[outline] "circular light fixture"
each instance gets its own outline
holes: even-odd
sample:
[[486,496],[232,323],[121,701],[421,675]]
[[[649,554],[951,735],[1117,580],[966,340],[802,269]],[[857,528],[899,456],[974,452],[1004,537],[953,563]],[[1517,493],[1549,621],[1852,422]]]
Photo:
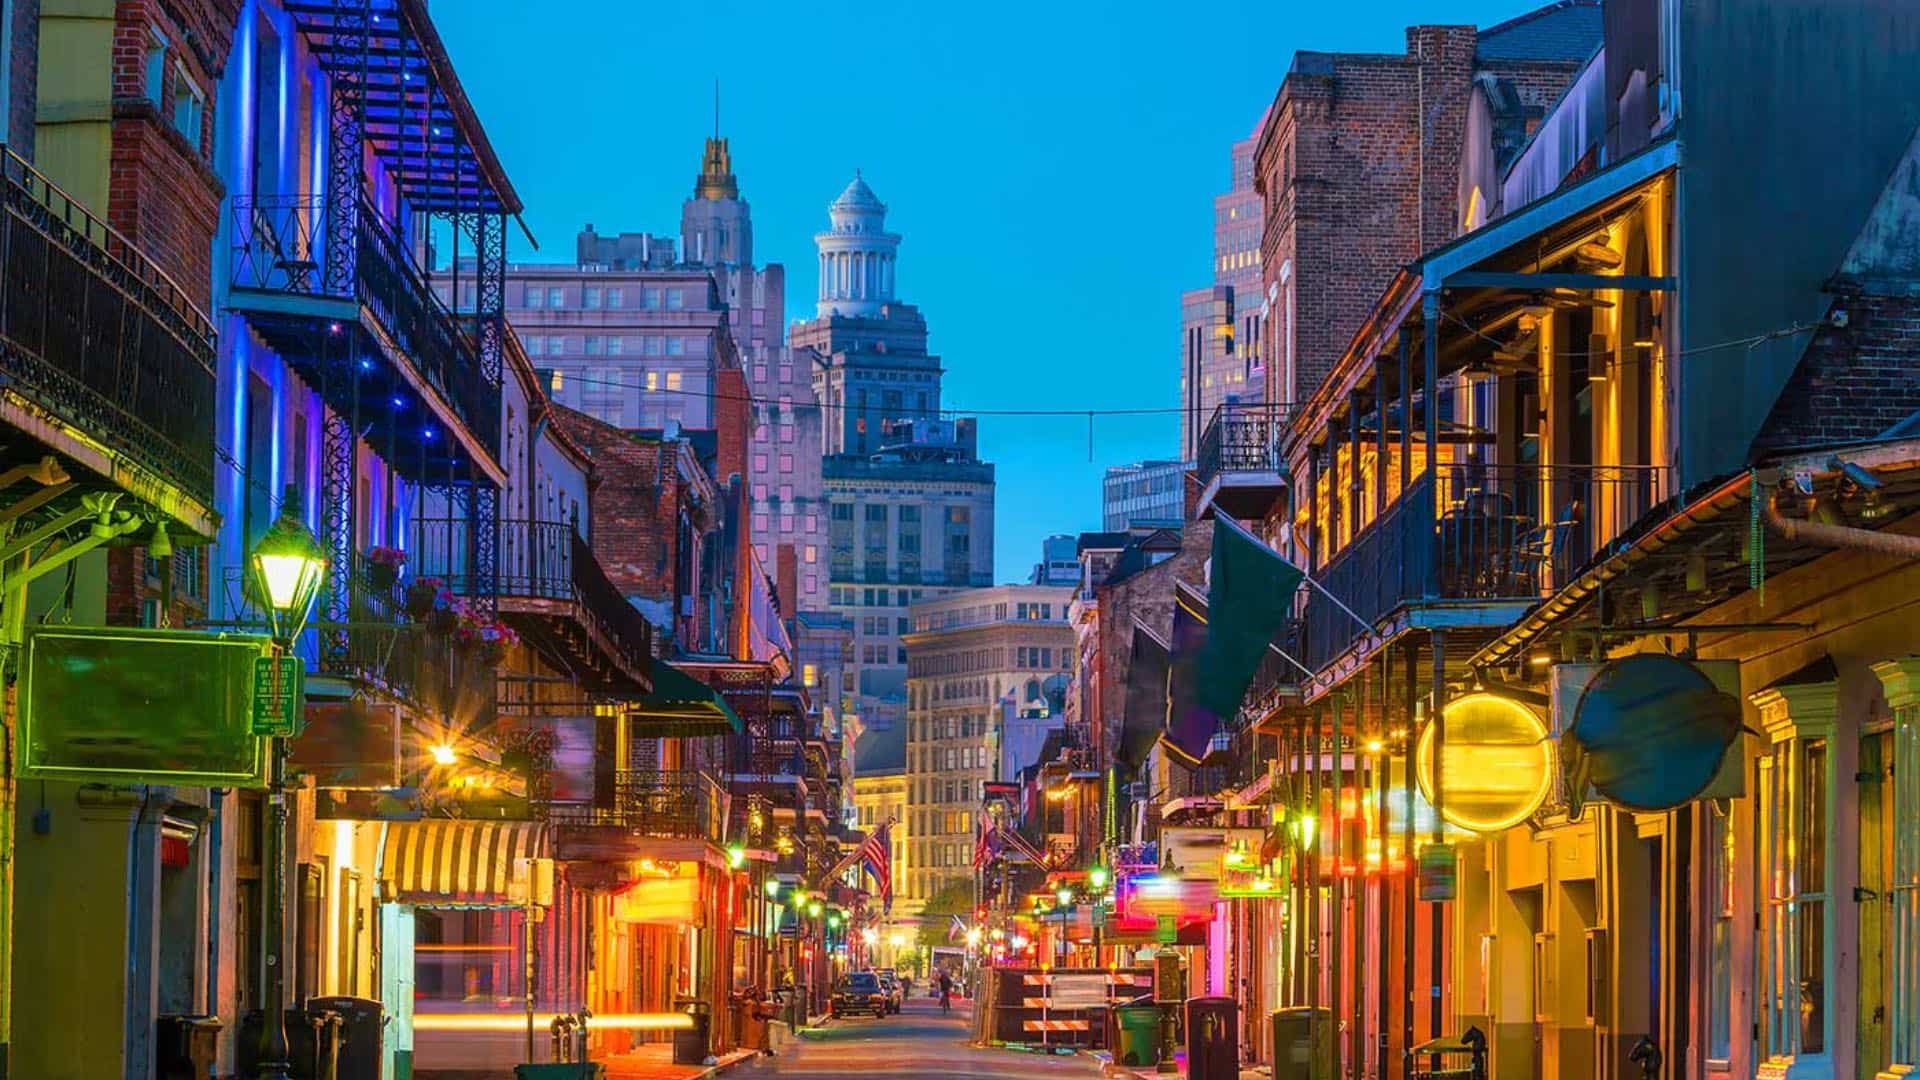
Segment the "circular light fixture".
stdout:
[[1479,691],[1454,699],[1445,706],[1440,721],[1446,725],[1444,760],[1437,762],[1434,747],[1436,726],[1430,722],[1421,732],[1415,747],[1416,775],[1422,794],[1432,803],[1437,764],[1444,784],[1445,804],[1442,817],[1449,823],[1477,833],[1497,833],[1522,823],[1540,807],[1550,790],[1554,774],[1553,745],[1542,717],[1533,709],[1517,700]]

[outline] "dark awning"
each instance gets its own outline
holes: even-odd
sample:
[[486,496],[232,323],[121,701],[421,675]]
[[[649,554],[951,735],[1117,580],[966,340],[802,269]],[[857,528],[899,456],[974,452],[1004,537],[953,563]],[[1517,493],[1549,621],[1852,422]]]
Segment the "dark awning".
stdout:
[[666,662],[656,660],[653,665],[653,688],[628,715],[630,734],[651,737],[700,736],[743,732],[744,724],[736,713],[714,689]]

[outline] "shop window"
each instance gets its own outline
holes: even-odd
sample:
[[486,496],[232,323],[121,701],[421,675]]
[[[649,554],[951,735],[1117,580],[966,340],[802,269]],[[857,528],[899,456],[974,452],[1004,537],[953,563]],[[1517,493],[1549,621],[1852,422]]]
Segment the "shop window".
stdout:
[[1883,992],[1888,1020],[1886,1075],[1920,1066],[1920,657],[1875,666],[1895,718],[1886,757],[1891,765],[1882,782],[1888,787],[1882,796],[1889,806],[1891,848],[1886,880],[1889,912]]
[[1706,1039],[1708,1062],[1724,1065],[1729,1062],[1731,1053],[1733,905],[1734,830],[1725,814],[1715,811],[1707,813],[1706,835],[1710,866],[1710,889],[1707,912],[1710,921],[1708,949],[1708,1013]]
[[1763,1046],[1771,1061],[1788,1061],[1823,1055],[1828,1051],[1829,981],[1827,977],[1832,919],[1829,843],[1833,761],[1830,746],[1836,712],[1834,683],[1778,688],[1755,694],[1772,746],[1758,764],[1759,828],[1764,873],[1760,981]]

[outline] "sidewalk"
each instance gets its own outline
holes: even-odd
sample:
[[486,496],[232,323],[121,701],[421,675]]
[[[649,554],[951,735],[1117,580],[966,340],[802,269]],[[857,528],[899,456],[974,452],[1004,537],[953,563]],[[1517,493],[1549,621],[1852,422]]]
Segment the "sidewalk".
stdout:
[[[1108,1051],[1084,1051],[1085,1055],[1099,1063],[1103,1075],[1121,1080],[1183,1080],[1187,1077],[1184,1054],[1176,1056],[1177,1072],[1158,1072],[1152,1067],[1139,1067],[1115,1065]],[[1239,1074],[1239,1080],[1271,1080],[1270,1070],[1264,1066],[1243,1068]]]
[[749,1050],[734,1050],[718,1056],[716,1064],[709,1066],[672,1064],[671,1044],[656,1043],[643,1046],[634,1050],[600,1059],[605,1068],[607,1080],[705,1080],[719,1075],[733,1066],[754,1056],[756,1052]]

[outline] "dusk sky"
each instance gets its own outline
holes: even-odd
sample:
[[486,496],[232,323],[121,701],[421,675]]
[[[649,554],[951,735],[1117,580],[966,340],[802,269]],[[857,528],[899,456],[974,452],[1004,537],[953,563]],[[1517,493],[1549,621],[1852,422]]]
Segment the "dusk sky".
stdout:
[[[574,232],[590,221],[603,233],[644,230],[677,235],[681,202],[689,195],[713,120],[713,80],[721,80],[721,133],[729,138],[741,191],[753,208],[755,259],[787,266],[789,318],[812,316],[816,279],[812,234],[827,227],[826,206],[859,168],[889,209],[889,229],[902,235],[897,292],[922,309],[946,371],[944,404],[951,410],[1068,409],[1080,417],[983,417],[981,455],[997,465],[996,579],[1024,580],[1046,535],[1099,528],[1099,476],[1103,467],[1177,452],[1179,292],[1211,283],[1211,197],[1229,185],[1229,143],[1248,135],[1297,50],[1402,52],[1404,27],[1434,13],[1416,0],[1353,0],[1347,3],[1066,4],[989,2],[893,5],[603,0],[443,0],[432,9],[471,99],[525,204],[538,254],[515,232],[514,259],[571,260]],[[1537,0],[1452,0],[1446,20],[1486,26],[1539,6]],[[1160,415],[1097,418],[1090,462],[1086,410],[1164,408]]]

